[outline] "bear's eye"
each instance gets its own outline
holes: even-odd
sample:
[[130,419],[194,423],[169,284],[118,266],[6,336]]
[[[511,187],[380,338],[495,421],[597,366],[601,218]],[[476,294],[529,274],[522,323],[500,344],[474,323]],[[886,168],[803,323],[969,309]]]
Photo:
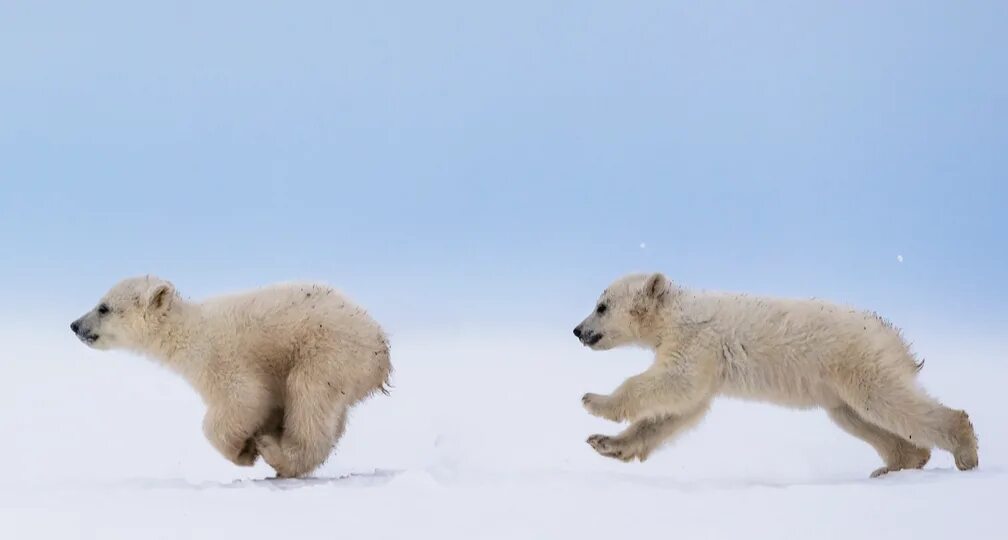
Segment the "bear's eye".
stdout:
[[600,315],[604,314],[606,312],[607,308],[606,304],[599,304],[596,309],[596,313]]
[[110,309],[107,304],[101,303],[98,307],[96,312],[100,315],[104,315],[108,313],[109,313]]

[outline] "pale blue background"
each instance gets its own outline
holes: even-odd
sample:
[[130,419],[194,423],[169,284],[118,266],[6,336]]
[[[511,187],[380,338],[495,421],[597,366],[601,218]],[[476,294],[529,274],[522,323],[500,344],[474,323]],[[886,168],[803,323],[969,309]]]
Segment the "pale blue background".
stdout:
[[325,279],[347,290],[396,331],[427,324],[474,325],[542,324],[567,333],[610,279],[630,270],[658,269],[689,285],[792,296],[822,296],[881,310],[901,323],[991,334],[1004,330],[1008,223],[1008,2],[247,2],[57,2],[8,0],[0,3],[0,276],[6,316],[48,312],[61,324],[89,307],[108,286],[125,274],[160,273],[194,296],[294,278]]

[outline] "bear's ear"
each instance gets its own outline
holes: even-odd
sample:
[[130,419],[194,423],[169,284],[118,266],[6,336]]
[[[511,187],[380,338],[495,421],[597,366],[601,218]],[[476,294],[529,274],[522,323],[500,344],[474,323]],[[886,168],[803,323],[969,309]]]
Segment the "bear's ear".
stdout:
[[661,273],[655,273],[648,278],[645,284],[645,293],[648,297],[656,299],[662,299],[669,287],[669,283],[666,277]]
[[160,310],[169,308],[175,296],[175,290],[173,285],[168,282],[161,282],[152,286],[148,293],[148,308],[152,310]]

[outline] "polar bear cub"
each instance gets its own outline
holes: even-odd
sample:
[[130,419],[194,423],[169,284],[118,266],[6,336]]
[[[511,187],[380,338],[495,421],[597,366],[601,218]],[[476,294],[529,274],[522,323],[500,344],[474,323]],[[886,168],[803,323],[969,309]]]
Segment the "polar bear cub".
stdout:
[[208,407],[202,427],[210,443],[227,459],[240,466],[252,466],[260,455],[282,478],[307,475],[323,463],[343,433],[348,409],[377,391],[383,392],[391,371],[389,345],[383,330],[365,311],[334,290],[322,284],[279,284],[250,292],[219,297],[200,302],[185,301],[170,283],[153,276],[126,279],[113,287],[93,309],[71,324],[72,331],[86,344],[97,349],[126,349],[152,357],[180,374],[196,389]]
[[592,314],[573,330],[583,344],[597,351],[627,345],[638,345],[655,351],[654,363],[644,372],[628,379],[610,395],[585,394],[582,405],[594,416],[632,424],[617,436],[592,435],[587,442],[601,455],[626,461],[646,459],[659,445],[702,420],[716,394],[771,402],[795,408],[822,407],[839,427],[874,447],[886,465],[872,473],[873,477],[897,470],[924,467],[934,446],[952,453],[959,470],[973,469],[978,463],[976,435],[966,413],[943,406],[919,387],[915,377],[920,368],[897,330],[877,315],[815,300],[787,300],[732,294],[691,292],[672,283],[660,273],[631,275],[618,280],[603,292]]

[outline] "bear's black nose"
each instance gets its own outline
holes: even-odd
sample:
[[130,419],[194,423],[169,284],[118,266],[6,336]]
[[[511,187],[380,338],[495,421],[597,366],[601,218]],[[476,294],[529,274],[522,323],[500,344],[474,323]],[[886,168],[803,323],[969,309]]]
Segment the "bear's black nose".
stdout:
[[78,321],[75,321],[71,323],[70,327],[72,331],[76,334],[79,332],[79,328],[80,326]]
[[576,337],[580,339],[582,336],[582,331],[580,325],[573,330],[573,332]]

